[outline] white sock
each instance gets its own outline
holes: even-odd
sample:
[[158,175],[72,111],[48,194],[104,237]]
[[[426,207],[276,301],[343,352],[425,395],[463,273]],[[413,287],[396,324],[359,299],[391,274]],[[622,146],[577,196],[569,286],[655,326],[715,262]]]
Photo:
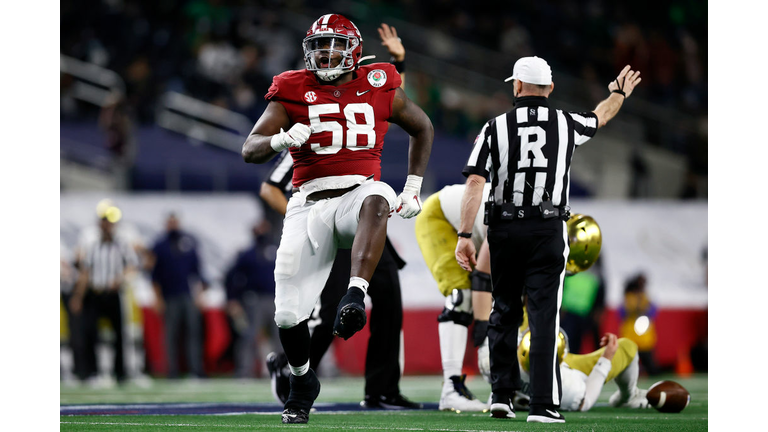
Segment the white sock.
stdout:
[[451,322],[440,322],[438,326],[441,357],[445,384],[447,385],[451,383],[450,376],[460,376],[462,373],[462,368],[466,347],[468,331],[468,327]]
[[350,280],[348,288],[354,287],[358,287],[365,293],[363,294],[367,294],[367,290],[369,285],[369,282],[362,278],[358,277],[351,277]]
[[620,391],[623,398],[628,398],[632,396],[636,388],[639,374],[639,358],[637,353],[628,367],[618,374],[614,380],[616,383]]
[[301,376],[305,375],[308,371],[310,367],[310,363],[308,360],[304,365],[297,367],[295,367],[289,364],[289,368],[290,368],[292,374],[297,376]]

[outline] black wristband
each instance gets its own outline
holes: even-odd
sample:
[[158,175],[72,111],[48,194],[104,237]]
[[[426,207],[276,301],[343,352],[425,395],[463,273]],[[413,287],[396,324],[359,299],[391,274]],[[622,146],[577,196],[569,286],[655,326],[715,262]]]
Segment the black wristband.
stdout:
[[456,236],[461,237],[469,239],[472,237],[472,233],[462,232],[460,232],[456,234],[458,235]]
[[473,329],[472,334],[474,347],[479,347],[484,341],[487,336],[487,333],[489,321],[475,320]]
[[616,93],[622,95],[625,99],[626,97],[626,95],[624,91],[622,90],[613,90],[612,93]]
[[405,70],[405,64],[404,60],[400,61],[395,61],[393,57],[391,60],[391,62],[395,67],[398,73],[403,73]]

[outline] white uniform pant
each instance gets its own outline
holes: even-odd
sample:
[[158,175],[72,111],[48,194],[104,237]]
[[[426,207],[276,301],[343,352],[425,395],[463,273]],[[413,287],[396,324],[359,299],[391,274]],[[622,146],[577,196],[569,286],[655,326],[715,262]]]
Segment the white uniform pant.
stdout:
[[291,328],[309,317],[329,276],[336,254],[337,248],[351,248],[358,225],[360,211],[365,198],[374,195],[381,196],[387,200],[390,213],[394,210],[396,195],[392,188],[384,182],[368,180],[356,188],[339,197],[315,201],[307,201],[303,191],[295,192],[288,203],[280,245],[277,252],[275,271],[275,321],[279,328]]

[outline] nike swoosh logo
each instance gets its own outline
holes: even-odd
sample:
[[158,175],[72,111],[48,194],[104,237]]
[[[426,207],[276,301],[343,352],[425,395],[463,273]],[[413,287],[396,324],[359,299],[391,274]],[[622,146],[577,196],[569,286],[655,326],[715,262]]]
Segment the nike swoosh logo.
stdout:
[[358,91],[356,93],[357,96],[361,96],[366,93],[370,91],[371,90],[367,90],[362,92]]
[[551,411],[547,409],[545,410],[551,415],[556,418],[560,418],[560,414],[556,412]]
[[289,417],[294,418],[298,416],[295,414],[283,414],[283,417]]

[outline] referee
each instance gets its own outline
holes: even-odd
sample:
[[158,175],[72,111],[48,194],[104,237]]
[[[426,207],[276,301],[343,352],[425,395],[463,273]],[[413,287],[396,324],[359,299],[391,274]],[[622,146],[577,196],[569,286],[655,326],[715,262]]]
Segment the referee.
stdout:
[[516,352],[518,327],[523,315],[521,298],[525,290],[531,331],[530,378],[532,393],[528,422],[565,423],[564,417],[557,411],[562,394],[556,350],[563,282],[569,246],[566,226],[571,162],[574,150],[595,135],[596,131],[614,117],[640,80],[639,73],[626,66],[608,88],[612,93],[591,112],[574,113],[550,108],[547,99],[554,88],[550,66],[539,57],[524,57],[515,62],[512,77],[516,108],[487,122],[477,138],[463,174],[468,177],[462,201],[462,212],[456,259],[468,271],[475,265],[475,246],[471,239],[473,222],[483,199],[482,189],[488,176],[491,180],[491,188],[485,207],[490,250],[494,306],[489,321],[488,335],[490,344],[492,397],[491,416],[499,418],[515,418],[511,397],[521,386]]
[[[399,381],[401,373],[400,360],[402,320],[403,316],[401,292],[398,272],[405,264],[387,237],[382,255],[372,277],[368,291],[372,304],[369,339],[365,366],[365,397],[361,404],[362,408],[377,409],[421,409],[423,405],[409,400],[400,394]],[[333,340],[333,326],[339,302],[346,292],[351,261],[349,249],[338,249],[331,272],[320,296],[319,305],[313,312],[309,322],[313,328],[310,344],[310,368],[315,371]],[[260,197],[279,213],[285,215],[287,202],[285,195],[292,190],[293,159],[288,151],[284,151],[261,186]],[[287,362],[282,355],[269,354],[267,365],[274,383],[275,394],[283,404],[288,395],[287,375],[279,371]]]
[[98,339],[98,319],[103,316],[108,319],[115,333],[114,348],[114,372],[118,383],[123,383],[126,378],[123,353],[123,321],[120,294],[126,273],[138,267],[138,259],[132,247],[115,234],[115,223],[120,217],[108,212],[100,217],[99,225],[100,231],[98,236],[84,246],[78,281],[70,301],[70,311],[81,322],[79,342],[75,348],[77,357],[82,360],[81,366],[77,372],[81,380],[94,378],[98,371],[96,356],[96,347]]

